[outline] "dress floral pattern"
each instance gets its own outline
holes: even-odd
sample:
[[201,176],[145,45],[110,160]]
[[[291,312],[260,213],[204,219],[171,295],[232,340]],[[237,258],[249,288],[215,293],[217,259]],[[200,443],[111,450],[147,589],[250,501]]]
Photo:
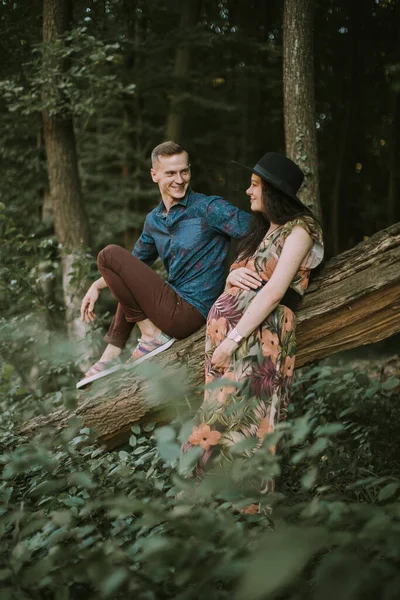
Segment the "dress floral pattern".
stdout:
[[[207,320],[205,373],[206,385],[204,400],[196,416],[192,432],[182,449],[184,453],[196,446],[202,450],[191,476],[202,476],[205,466],[215,466],[225,459],[229,460],[231,447],[251,437],[260,444],[266,434],[273,432],[277,423],[285,419],[289,402],[289,393],[294,371],[296,347],[295,330],[295,315],[287,306],[279,305],[241,345],[232,356],[229,364],[223,373],[215,370],[211,364],[211,359],[215,349],[238,322],[256,295],[257,291],[246,291],[234,286],[222,294],[212,306]],[[310,270],[322,261],[324,251],[321,228],[315,220],[307,215],[287,223],[265,237],[251,258],[233,263],[231,270],[245,266],[257,272],[265,282],[269,280],[278,262],[286,239],[296,225],[303,227],[313,240],[313,245],[289,286],[302,296],[309,283]],[[249,455],[249,450],[243,450],[243,455]]]

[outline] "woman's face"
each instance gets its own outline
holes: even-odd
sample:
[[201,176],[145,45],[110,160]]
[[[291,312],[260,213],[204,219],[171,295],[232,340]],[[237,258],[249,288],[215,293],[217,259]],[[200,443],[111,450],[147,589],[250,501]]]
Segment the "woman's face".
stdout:
[[252,174],[250,187],[246,190],[246,194],[250,197],[251,210],[255,212],[264,212],[263,193],[262,179],[256,174]]

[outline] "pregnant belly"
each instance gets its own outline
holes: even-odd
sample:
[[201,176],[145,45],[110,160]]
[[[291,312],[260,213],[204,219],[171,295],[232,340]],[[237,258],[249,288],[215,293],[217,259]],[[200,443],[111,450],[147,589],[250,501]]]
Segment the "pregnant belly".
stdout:
[[232,287],[227,291],[220,295],[211,308],[208,316],[208,320],[213,319],[225,318],[231,326],[234,326],[241,317],[249,304],[256,294],[254,291],[246,291],[236,287]]

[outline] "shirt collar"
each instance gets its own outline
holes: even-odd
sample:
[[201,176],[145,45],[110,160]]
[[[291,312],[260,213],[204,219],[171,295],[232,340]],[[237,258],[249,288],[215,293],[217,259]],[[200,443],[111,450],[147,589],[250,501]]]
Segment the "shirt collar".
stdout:
[[[190,187],[189,187],[186,193],[184,198],[180,201],[175,203],[174,206],[177,205],[181,205],[185,207],[187,207],[188,201],[190,197],[193,193]],[[156,209],[156,214],[161,217],[164,213],[165,207],[163,202],[162,199]]]

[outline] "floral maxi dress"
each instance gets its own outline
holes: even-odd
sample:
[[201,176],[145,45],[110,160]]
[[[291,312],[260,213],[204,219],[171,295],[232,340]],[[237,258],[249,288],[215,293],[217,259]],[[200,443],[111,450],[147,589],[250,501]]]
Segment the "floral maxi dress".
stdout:
[[[196,445],[203,450],[192,475],[201,476],[207,463],[217,464],[230,456],[230,447],[252,436],[261,441],[266,434],[273,432],[276,424],[285,418],[289,401],[289,391],[293,376],[296,348],[294,312],[282,303],[245,339],[232,356],[230,363],[224,372],[216,371],[210,363],[215,349],[238,322],[256,295],[257,291],[246,291],[234,286],[222,294],[213,305],[207,319],[205,374],[206,387],[204,400],[196,415],[192,432],[183,448],[184,453]],[[252,258],[233,263],[231,270],[245,266],[258,273],[265,283],[269,280],[278,262],[286,239],[295,225],[303,227],[313,240],[313,245],[289,287],[302,296],[308,285],[310,269],[315,268],[322,260],[324,251],[321,227],[310,216],[304,216],[288,222],[263,239]],[[223,379],[222,386],[218,387],[218,379]]]

